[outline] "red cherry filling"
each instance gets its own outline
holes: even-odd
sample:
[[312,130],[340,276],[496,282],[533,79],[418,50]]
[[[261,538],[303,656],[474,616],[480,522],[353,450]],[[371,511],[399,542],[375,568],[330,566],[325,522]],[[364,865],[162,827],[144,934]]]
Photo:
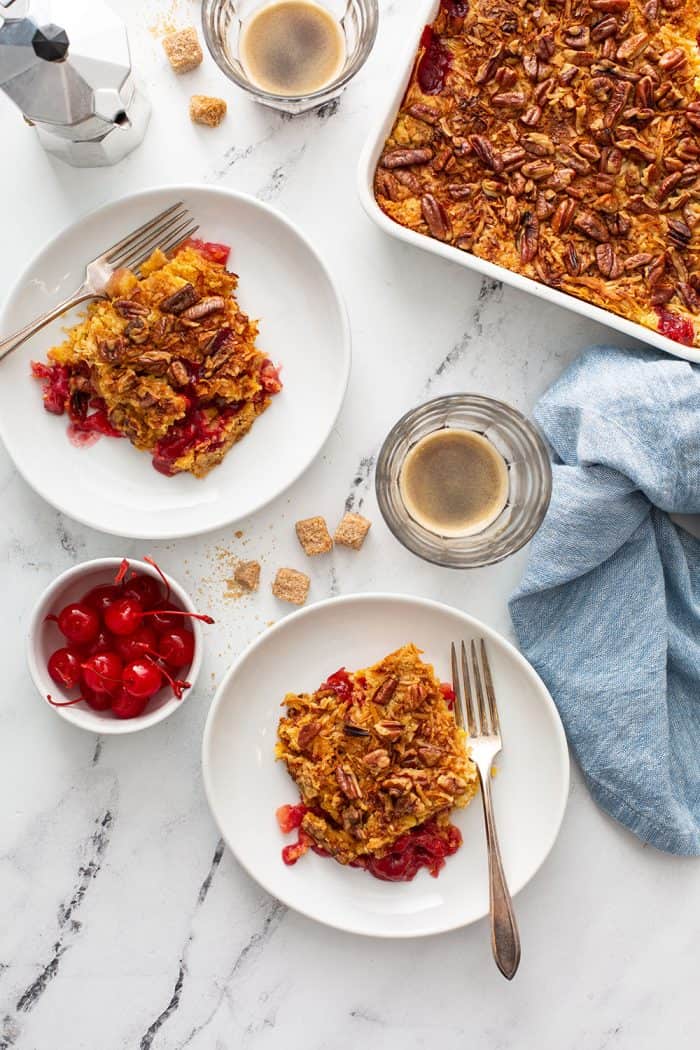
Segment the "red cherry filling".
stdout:
[[321,690],[332,690],[341,700],[351,700],[353,693],[353,683],[347,671],[343,667],[330,676],[320,687]]
[[657,307],[656,312],[659,318],[658,329],[660,333],[673,340],[687,346],[692,346],[694,343],[694,330],[692,322],[686,318],[680,317],[663,307]]
[[421,40],[421,45],[424,50],[417,67],[417,80],[422,91],[426,94],[438,94],[443,90],[447,75],[451,67],[452,61],[451,53],[443,43],[440,36],[436,34],[430,26],[425,26]]
[[231,247],[223,243],[205,241],[198,238],[189,238],[186,243],[186,246],[193,248],[209,261],[226,266],[231,251]]
[[[451,823],[442,829],[435,821],[431,820],[401,836],[383,857],[363,856],[350,863],[352,867],[361,868],[382,881],[411,881],[422,868],[426,868],[433,877],[437,877],[444,866],[447,857],[456,853],[462,843],[461,831]],[[297,841],[282,848],[282,861],[289,866],[293,865],[310,849],[322,856],[328,856],[300,826],[308,809],[302,802],[296,805],[285,805],[277,809],[276,816],[280,829],[285,835],[299,828]]]

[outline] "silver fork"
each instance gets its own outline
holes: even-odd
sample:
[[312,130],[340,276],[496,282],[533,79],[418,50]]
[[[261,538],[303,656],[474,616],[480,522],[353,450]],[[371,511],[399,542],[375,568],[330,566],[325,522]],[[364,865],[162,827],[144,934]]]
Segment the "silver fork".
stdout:
[[63,313],[88,299],[107,298],[106,288],[109,280],[116,270],[126,267],[136,271],[157,247],[168,252],[196,232],[198,227],[182,202],[177,202],[134,230],[87,264],[83,282],[75,292],[56,306],[7,338],[0,340],[0,361],[38,331]]
[[503,868],[493,812],[491,790],[491,769],[493,761],[502,748],[499,719],[492,679],[485,643],[482,637],[479,645],[481,662],[478,658],[476,642],[471,641],[469,662],[465,642],[461,642],[460,651],[463,688],[460,682],[460,671],[455,644],[451,645],[452,678],[455,695],[455,718],[459,726],[468,732],[472,758],[478,770],[485,822],[488,857],[492,951],[498,968],[507,979],[511,980],[518,969],[521,953],[519,933]]

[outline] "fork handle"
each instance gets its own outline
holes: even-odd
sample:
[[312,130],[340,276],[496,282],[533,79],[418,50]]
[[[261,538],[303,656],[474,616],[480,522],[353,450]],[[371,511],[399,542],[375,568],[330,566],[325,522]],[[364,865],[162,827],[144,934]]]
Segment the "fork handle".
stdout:
[[505,878],[493,812],[489,768],[484,772],[479,768],[482,798],[485,821],[489,871],[489,887],[492,949],[494,958],[501,973],[509,980],[513,978],[519,966],[521,954],[520,939],[512,902]]
[[87,300],[99,297],[96,293],[85,286],[81,286],[77,291],[53,308],[29,323],[18,331],[4,339],[0,340],[0,361],[42,328],[73,307]]

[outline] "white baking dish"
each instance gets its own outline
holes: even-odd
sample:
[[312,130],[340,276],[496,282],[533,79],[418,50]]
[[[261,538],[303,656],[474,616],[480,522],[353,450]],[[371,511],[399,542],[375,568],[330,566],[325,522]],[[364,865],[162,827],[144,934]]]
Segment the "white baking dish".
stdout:
[[633,338],[652,345],[675,356],[694,362],[700,361],[700,348],[687,347],[645,327],[585,301],[526,277],[426,235],[420,234],[393,221],[381,209],[374,198],[373,183],[376,165],[404,95],[411,73],[421,34],[425,24],[434,21],[439,8],[439,0],[425,0],[419,4],[415,32],[409,35],[406,51],[398,65],[396,75],[387,92],[387,100],[380,112],[361,154],[358,175],[360,199],[366,212],[382,230],[394,237],[512,286],[613,328]]

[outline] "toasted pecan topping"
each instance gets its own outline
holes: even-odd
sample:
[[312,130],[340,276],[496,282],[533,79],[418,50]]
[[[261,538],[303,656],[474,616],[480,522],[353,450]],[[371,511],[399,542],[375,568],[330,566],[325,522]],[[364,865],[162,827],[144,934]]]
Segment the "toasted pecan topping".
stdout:
[[[414,72],[384,151],[381,166],[409,165],[412,182],[390,183],[378,173],[374,189],[380,205],[396,222],[552,285],[654,328],[660,324],[654,308],[671,303],[676,314],[694,314],[700,265],[696,217],[700,211],[700,53],[696,43],[696,6],[688,0],[540,0],[537,4],[494,5],[493,0],[472,0],[459,20],[451,18],[448,4],[442,4],[430,31],[450,54],[451,64],[441,89],[426,97]],[[630,259],[673,249],[680,260],[654,279]],[[421,106],[430,108],[422,121]]]

